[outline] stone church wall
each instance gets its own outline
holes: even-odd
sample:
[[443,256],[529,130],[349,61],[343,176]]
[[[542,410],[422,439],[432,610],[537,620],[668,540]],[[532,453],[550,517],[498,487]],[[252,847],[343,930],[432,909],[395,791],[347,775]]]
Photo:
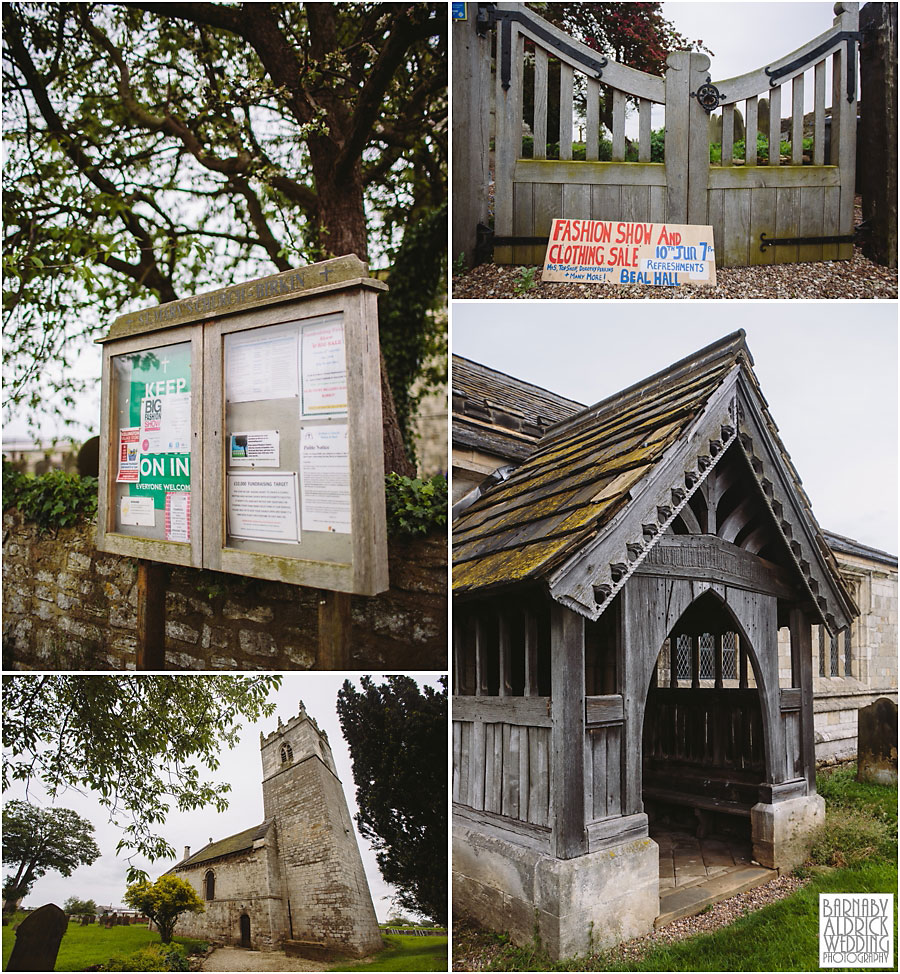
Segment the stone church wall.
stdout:
[[[179,918],[175,932],[179,936],[191,937],[235,945],[241,945],[240,916],[245,913],[250,919],[251,946],[256,949],[274,949],[287,934],[283,919],[284,907],[281,895],[271,895],[269,879],[269,868],[277,869],[277,848],[274,841],[274,830],[270,829],[265,841],[258,843],[259,847],[219,859],[173,870],[177,876],[191,883],[207,910],[202,914],[186,914]],[[205,877],[210,868],[215,874],[214,900],[205,899]]]
[[[3,650],[7,669],[134,669],[136,651],[136,565],[135,560],[96,551],[93,541],[95,527],[87,525],[42,536],[14,510],[3,516]],[[167,668],[204,670],[307,669],[316,666],[318,592],[281,583],[175,567],[167,587],[166,610]],[[447,644],[447,538],[441,534],[413,541],[391,541],[389,547],[391,589],[374,598],[352,597],[353,668],[446,669]]]

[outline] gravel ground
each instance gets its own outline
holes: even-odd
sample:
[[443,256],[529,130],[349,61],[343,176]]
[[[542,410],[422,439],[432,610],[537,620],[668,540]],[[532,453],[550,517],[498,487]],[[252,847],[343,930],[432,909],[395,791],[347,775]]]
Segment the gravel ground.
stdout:
[[204,971],[229,972],[261,971],[276,972],[318,972],[327,970],[333,963],[321,963],[303,958],[289,957],[282,951],[262,951],[250,950],[234,947],[224,946],[214,949],[206,959],[200,969]]
[[619,285],[542,282],[540,267],[534,274],[534,286],[517,294],[516,288],[522,278],[522,267],[486,264],[475,268],[467,274],[453,278],[453,299],[504,299],[588,299],[592,300],[649,299],[695,300],[700,299],[865,299],[880,298],[895,299],[898,295],[896,271],[873,263],[863,256],[859,248],[854,248],[854,255],[851,261],[831,261],[730,268],[717,268],[717,286],[658,287],[650,285]]
[[[697,934],[708,933],[729,925],[741,916],[784,898],[805,885],[807,881],[787,874],[761,886],[722,901],[700,914],[677,921],[659,930],[615,947],[611,953],[612,959],[632,962],[638,960],[643,953],[657,944],[675,942]],[[455,925],[453,941],[453,970],[472,971],[486,970],[497,959],[502,948],[493,936],[462,922]]]

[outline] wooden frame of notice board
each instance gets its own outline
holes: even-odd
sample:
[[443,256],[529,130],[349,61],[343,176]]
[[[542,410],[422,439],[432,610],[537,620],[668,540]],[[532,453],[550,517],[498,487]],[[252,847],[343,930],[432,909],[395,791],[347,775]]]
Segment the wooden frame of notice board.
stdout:
[[[104,342],[98,549],[138,558],[276,580],[338,592],[373,595],[388,589],[388,580],[377,296],[387,285],[368,277],[366,264],[350,255],[119,318]],[[126,477],[135,477],[132,444],[182,452],[139,455],[139,484],[116,483],[128,454]],[[130,401],[123,403],[122,363],[151,380],[144,388],[132,374]],[[190,450],[185,451],[187,347],[190,351]],[[152,528],[147,501],[121,501],[125,494],[152,493],[157,500]],[[122,522],[145,517],[147,526]],[[140,426],[133,425],[141,398]],[[162,433],[147,432],[155,421]]]

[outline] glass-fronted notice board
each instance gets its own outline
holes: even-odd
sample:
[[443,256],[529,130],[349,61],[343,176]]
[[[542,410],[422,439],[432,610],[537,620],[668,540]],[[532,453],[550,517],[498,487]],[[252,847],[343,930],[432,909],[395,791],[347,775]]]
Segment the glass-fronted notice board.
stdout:
[[351,554],[351,507],[347,377],[343,312],[224,334],[226,513],[226,545],[231,548],[275,554],[294,554],[289,546],[302,545],[302,557],[326,561],[349,561]]
[[101,472],[97,548],[127,556],[204,568],[331,590],[373,595],[388,588],[377,296],[387,285],[369,277],[366,265],[352,254],[120,316],[104,339],[101,435]]
[[191,481],[191,343],[186,342],[113,356],[112,360],[113,384],[116,394],[115,414],[116,420],[115,438],[117,461],[115,477],[114,511],[116,531],[132,536],[185,543],[190,541]]

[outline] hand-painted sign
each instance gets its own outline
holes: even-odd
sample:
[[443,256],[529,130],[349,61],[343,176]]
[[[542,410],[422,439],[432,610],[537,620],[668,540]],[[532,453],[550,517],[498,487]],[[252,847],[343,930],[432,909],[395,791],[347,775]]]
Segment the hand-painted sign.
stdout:
[[708,226],[615,222],[557,218],[553,221],[542,276],[542,281],[620,284],[646,284],[659,286],[716,285],[715,254],[712,228]]

